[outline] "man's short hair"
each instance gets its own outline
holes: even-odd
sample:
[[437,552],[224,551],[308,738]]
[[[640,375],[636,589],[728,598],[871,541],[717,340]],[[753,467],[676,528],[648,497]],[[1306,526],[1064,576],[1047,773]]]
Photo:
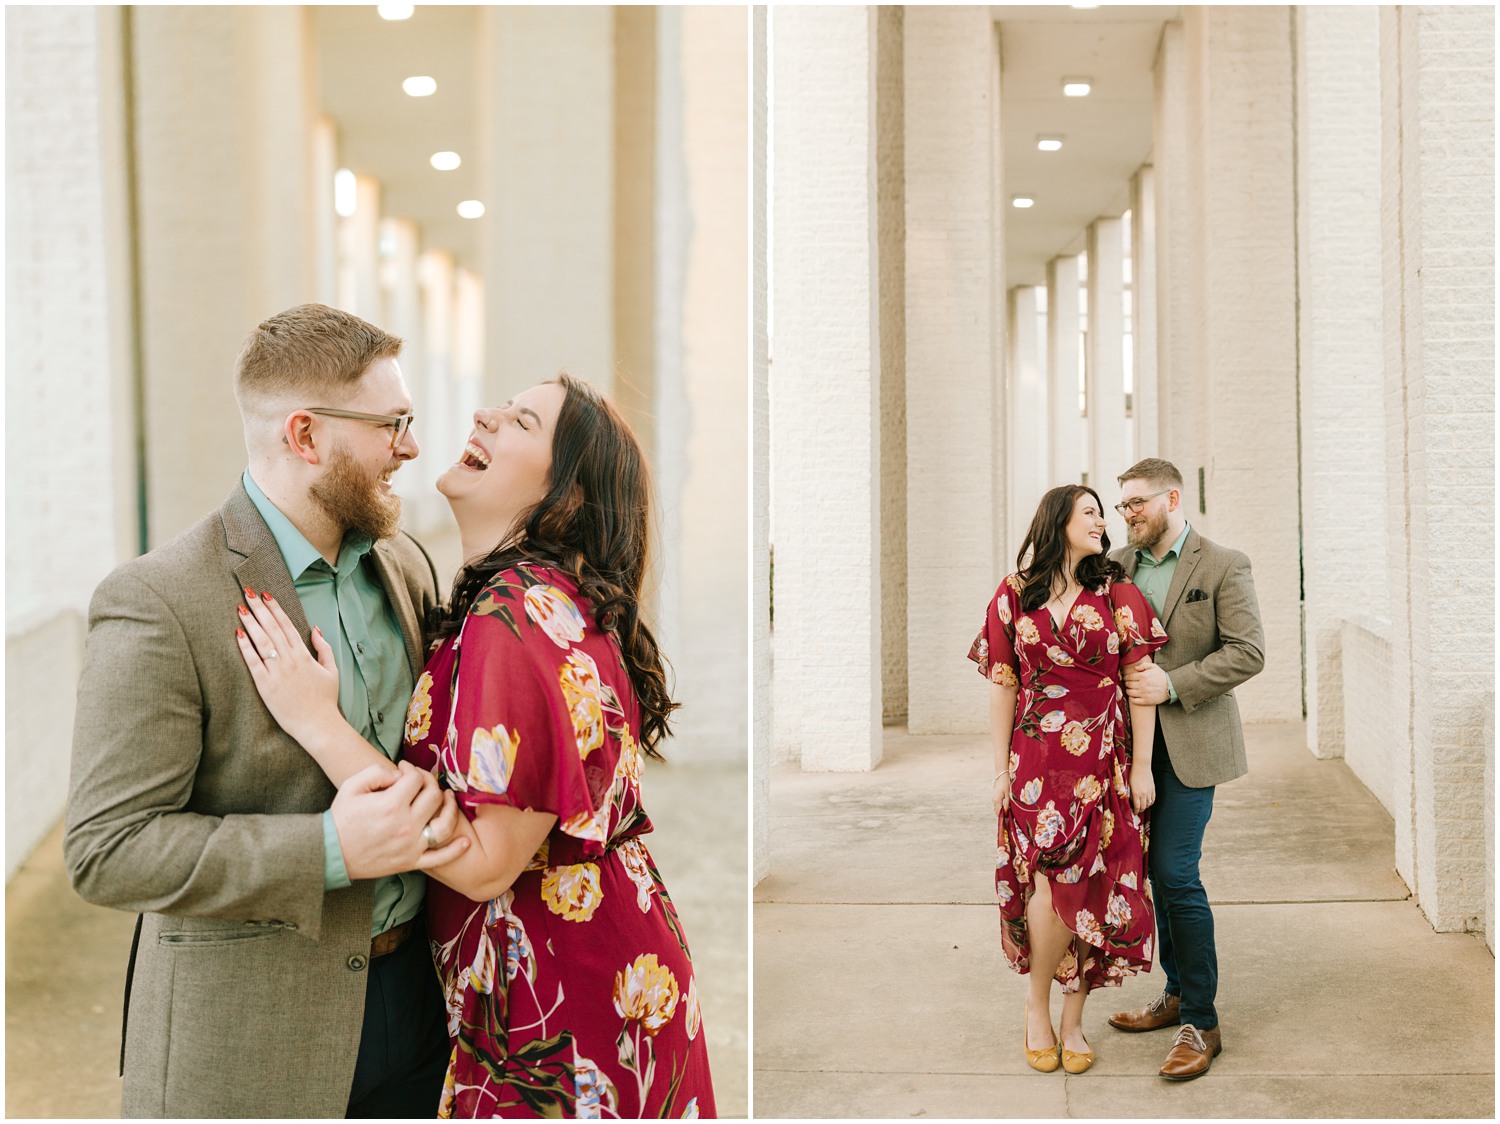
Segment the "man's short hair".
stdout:
[[346,399],[366,370],[378,360],[398,355],[403,345],[403,340],[348,312],[312,302],[292,308],[268,318],[249,334],[236,361],[234,383],[235,397],[243,410],[248,399],[275,400],[305,397],[307,405],[324,405]]
[[1160,486],[1170,486],[1181,490],[1183,486],[1183,479],[1177,467],[1170,462],[1159,458],[1146,458],[1139,461],[1117,477],[1117,482],[1122,485],[1128,480],[1137,479],[1149,481]]

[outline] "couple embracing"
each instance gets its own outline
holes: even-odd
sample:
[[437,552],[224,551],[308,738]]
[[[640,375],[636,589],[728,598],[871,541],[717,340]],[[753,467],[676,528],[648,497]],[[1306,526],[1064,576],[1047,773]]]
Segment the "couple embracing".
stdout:
[[642,757],[656,757],[673,709],[660,652],[640,613],[648,558],[650,476],[637,441],[614,408],[589,385],[564,375],[476,413],[469,440],[437,482],[457,521],[465,561],[445,602],[424,549],[400,530],[391,475],[418,454],[410,395],[396,360],[403,342],[355,315],[307,304],[266,319],[248,337],[234,371],[250,464],[220,508],[165,545],[116,569],[94,593],[79,693],[64,851],[75,887],[87,900],[140,913],[127,981],[122,1110],[127,1117],[713,1116],[713,1097],[693,970],[681,924],[641,837],[652,829],[639,794]]
[[[1084,1073],[1095,1061],[1081,1024],[1087,993],[1150,967],[1154,951],[1166,975],[1164,992],[1144,1008],[1111,1015],[1110,1025],[1124,1031],[1176,1030],[1159,1075],[1179,1081],[1204,1075],[1223,1047],[1215,1001],[1218,975],[1213,920],[1198,868],[1216,786],[1248,771],[1239,714],[1232,691],[1263,667],[1263,641],[1249,561],[1244,554],[1212,543],[1189,525],[1182,507],[1182,477],[1170,462],[1149,457],[1118,477],[1130,545],[1110,553],[1101,498],[1087,485],[1063,485],[1044,495],[1017,556],[1018,570],[1001,583],[969,655],[989,681],[995,768],[993,803],[999,820],[996,880],[1005,955],[1016,970],[1029,976],[1023,1050],[1032,1069]],[[1054,980],[1064,993],[1060,1027],[1052,1026],[1050,1000]]]

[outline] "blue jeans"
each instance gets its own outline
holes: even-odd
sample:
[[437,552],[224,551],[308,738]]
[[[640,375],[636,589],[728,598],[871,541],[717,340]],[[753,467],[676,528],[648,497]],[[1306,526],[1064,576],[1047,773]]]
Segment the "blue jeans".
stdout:
[[1199,872],[1204,832],[1212,812],[1215,787],[1189,788],[1175,775],[1159,724],[1151,761],[1157,797],[1151,811],[1149,866],[1157,922],[1159,961],[1166,977],[1165,992],[1181,997],[1180,1023],[1206,1030],[1219,1025],[1214,1003],[1217,989],[1217,967],[1213,918]]

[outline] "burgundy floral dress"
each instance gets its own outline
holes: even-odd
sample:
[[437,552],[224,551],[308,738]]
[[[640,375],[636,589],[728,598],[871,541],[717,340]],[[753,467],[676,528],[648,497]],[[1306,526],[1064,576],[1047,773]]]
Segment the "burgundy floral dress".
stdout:
[[581,1118],[712,1117],[714,1102],[693,966],[675,909],[642,838],[652,827],[640,800],[639,709],[614,636],[602,632],[570,577],[549,568],[522,566],[499,573],[478,598],[459,633],[440,645],[417,684],[407,717],[406,759],[435,772],[471,819],[481,804],[503,804],[557,815],[558,821],[524,872],[500,898],[478,904],[436,881],[428,881],[428,913],[434,958],[445,990],[452,1050],[439,1117],[560,1116]]
[[1076,991],[1082,974],[1089,988],[1118,985],[1126,975],[1151,968],[1154,919],[1145,876],[1146,825],[1130,807],[1128,783],[1132,743],[1121,669],[1165,644],[1168,637],[1140,590],[1127,579],[1107,584],[1102,591],[1083,590],[1059,629],[1045,607],[1026,613],[1021,607],[1022,578],[1012,573],[1000,585],[969,655],[990,682],[1019,687],[1010,753],[1011,801],[999,821],[995,883],[1001,913],[1003,951],[1017,972],[1028,972],[1030,952],[1026,908],[1032,892],[1031,870],[1048,876],[1055,910],[1070,930],[1091,948],[1081,971],[1072,941],[1055,975],[1065,992]]

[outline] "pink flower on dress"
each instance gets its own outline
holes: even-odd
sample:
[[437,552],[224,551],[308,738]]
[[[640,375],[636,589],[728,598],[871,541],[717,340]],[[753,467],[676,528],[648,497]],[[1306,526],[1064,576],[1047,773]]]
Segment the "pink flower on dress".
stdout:
[[528,618],[540,626],[543,631],[557,646],[566,650],[572,645],[583,640],[585,633],[585,619],[573,601],[562,591],[550,585],[535,585],[526,590],[524,597],[525,610]]

